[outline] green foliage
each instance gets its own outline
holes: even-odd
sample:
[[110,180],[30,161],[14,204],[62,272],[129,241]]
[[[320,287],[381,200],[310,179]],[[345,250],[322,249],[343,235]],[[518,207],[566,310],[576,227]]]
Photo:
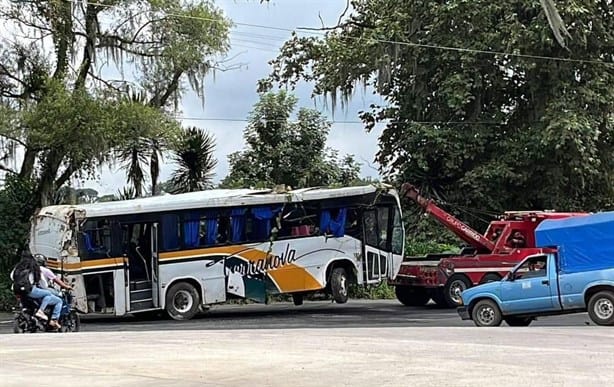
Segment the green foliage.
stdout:
[[[209,1],[182,2],[161,0],[137,0],[128,2],[111,1],[101,5],[87,1],[78,7],[67,1],[10,2],[0,9],[0,21],[11,26],[6,41],[11,43],[0,45],[0,167],[37,182],[35,194],[40,205],[51,204],[56,191],[74,176],[94,174],[101,164],[113,162],[117,157],[128,170],[128,178],[139,196],[145,191],[144,183],[150,174],[153,192],[158,178],[161,152],[177,136],[179,127],[167,114],[172,102],[176,106],[188,86],[203,98],[203,78],[217,67],[228,49],[228,34],[232,23]],[[108,80],[104,71],[112,63],[122,69],[127,62],[131,65],[133,79]],[[149,163],[149,173],[143,170],[144,163]],[[23,150],[24,156],[17,158],[17,150]],[[54,55],[48,56],[50,41]]]
[[173,150],[173,159],[178,167],[173,173],[170,182],[172,193],[178,193],[199,191],[207,189],[212,187],[213,172],[217,164],[216,160],[213,153],[215,149],[215,139],[211,134],[195,127],[191,127],[183,130],[182,135]]
[[[353,0],[351,14],[322,38],[293,36],[282,48],[279,57],[272,62],[273,73],[259,85],[262,91],[277,84],[294,86],[300,79],[314,82],[314,95],[345,104],[360,83],[382,95],[387,103],[360,114],[368,128],[380,121],[388,123],[379,140],[380,148],[377,159],[385,176],[412,183],[428,196],[466,207],[494,211],[530,209],[593,210],[612,208],[614,204],[614,70],[610,41],[614,23],[614,10],[609,3],[589,0],[557,2],[558,15],[548,0],[544,6],[535,0],[508,2],[477,1]],[[564,58],[570,61],[563,61],[445,49],[447,47]],[[560,18],[568,24],[569,37],[561,35]],[[553,28],[565,41],[566,49],[554,39]]]
[[11,269],[18,261],[21,251],[26,247],[28,235],[30,228],[30,215],[35,211],[34,192],[35,186],[34,182],[18,178],[17,176],[8,175],[0,192],[0,237],[0,250],[2,253],[0,256],[0,310],[6,310],[14,304],[14,296],[10,290],[10,283],[8,275]]
[[348,290],[349,297],[355,299],[395,299],[396,297],[394,287],[390,285],[385,281],[373,286],[362,286],[351,284]]
[[265,187],[282,184],[295,188],[311,186],[348,185],[358,178],[359,166],[350,154],[340,160],[337,151],[326,147],[326,139],[331,125],[320,112],[301,107],[296,114],[296,122],[289,121],[296,108],[297,99],[283,91],[276,93],[268,93],[261,95],[261,99],[255,106],[249,117],[249,123],[243,134],[248,147],[244,150],[229,155],[230,173],[222,182],[223,187],[244,187],[248,186]]

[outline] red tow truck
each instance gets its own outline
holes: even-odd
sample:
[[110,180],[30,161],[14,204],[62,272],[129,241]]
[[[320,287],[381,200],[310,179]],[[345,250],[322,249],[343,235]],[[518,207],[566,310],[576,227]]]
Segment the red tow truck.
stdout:
[[428,254],[422,257],[405,257],[398,275],[390,284],[394,286],[397,299],[403,304],[409,306],[423,306],[431,299],[438,305],[444,307],[455,307],[461,304],[461,291],[478,284],[500,280],[513,267],[529,255],[540,253],[542,249],[535,247],[534,231],[538,224],[546,219],[559,219],[575,216],[588,215],[584,213],[575,213],[540,211],[518,211],[506,212],[496,220],[490,223],[485,233],[481,234],[438,206],[434,201],[423,197],[413,185],[407,183],[401,188],[405,195],[423,208],[425,212],[438,221],[469,245],[456,254]]

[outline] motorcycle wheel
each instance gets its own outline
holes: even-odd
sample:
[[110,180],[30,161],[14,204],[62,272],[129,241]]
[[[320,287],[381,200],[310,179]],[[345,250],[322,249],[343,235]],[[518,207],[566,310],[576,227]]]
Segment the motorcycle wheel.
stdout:
[[69,312],[62,320],[61,325],[62,325],[61,332],[80,332],[80,317],[75,310]]
[[26,333],[27,330],[28,332],[28,326],[27,321],[23,318],[25,317],[17,315],[13,320],[13,332],[17,334],[22,333]]

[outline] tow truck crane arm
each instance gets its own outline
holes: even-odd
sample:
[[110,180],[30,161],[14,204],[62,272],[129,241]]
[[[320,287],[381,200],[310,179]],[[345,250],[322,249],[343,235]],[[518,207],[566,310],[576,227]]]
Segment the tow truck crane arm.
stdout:
[[473,229],[469,226],[458,219],[438,206],[433,200],[424,198],[412,184],[404,183],[401,190],[405,196],[413,200],[424,209],[427,213],[438,221],[464,241],[477,249],[479,253],[492,253],[495,247],[495,244]]

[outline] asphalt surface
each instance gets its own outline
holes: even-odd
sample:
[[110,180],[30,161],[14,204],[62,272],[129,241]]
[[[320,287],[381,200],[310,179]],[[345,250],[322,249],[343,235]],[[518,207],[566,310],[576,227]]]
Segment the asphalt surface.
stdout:
[[[162,317],[148,316],[132,316],[121,318],[101,316],[82,316],[82,332],[118,332],[183,330],[272,329],[307,329],[397,327],[473,327],[473,322],[461,320],[454,309],[440,309],[434,306],[418,307],[405,307],[395,300],[377,300],[373,301],[351,300],[346,304],[339,305],[329,301],[307,302],[301,306],[295,306],[290,303],[235,305],[223,305],[214,307],[208,312],[187,321],[173,321]],[[586,313],[538,318],[529,328],[534,327],[584,327],[592,324]],[[0,314],[0,333],[11,333],[11,314]]]

